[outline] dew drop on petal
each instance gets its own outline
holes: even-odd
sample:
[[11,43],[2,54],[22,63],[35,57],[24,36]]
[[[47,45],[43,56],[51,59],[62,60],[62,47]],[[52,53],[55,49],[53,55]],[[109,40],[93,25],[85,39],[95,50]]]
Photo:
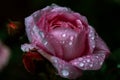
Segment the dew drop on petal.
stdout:
[[31,33],[32,37],[34,34],[34,32],[32,30]]
[[83,59],[84,58],[79,58],[79,61],[82,61]]
[[87,61],[83,60],[84,63],[87,63],[85,62]]
[[88,62],[90,62],[90,59],[85,60]]
[[94,37],[91,37],[92,40],[94,40]]
[[69,75],[69,71],[67,70],[62,70],[62,75],[66,77]]
[[76,61],[72,64],[77,65],[79,63]]
[[69,45],[72,45],[72,42],[69,42]]
[[55,64],[59,63],[58,62],[58,61],[55,57],[51,57],[51,61]]
[[93,67],[93,64],[90,64],[90,67]]
[[66,34],[62,34],[62,37],[66,37]]
[[95,48],[95,45],[92,45],[92,48]]
[[62,68],[62,65],[59,65],[59,68]]
[[40,37],[43,38],[44,38],[44,33],[40,31],[39,30]]
[[97,59],[100,57],[96,56]]
[[89,38],[90,37],[93,35],[89,34]]
[[71,35],[70,40],[73,40],[74,37],[72,36]]
[[60,42],[64,44],[65,42],[66,41],[62,41]]
[[90,33],[93,33],[93,30],[90,30]]
[[47,45],[48,43],[49,42],[45,41],[44,45]]
[[37,32],[37,29],[35,25],[33,28],[34,33],[35,32]]
[[100,65],[104,64],[102,63],[104,62],[100,62]]
[[57,63],[58,62],[55,58],[54,61],[54,63]]
[[80,63],[79,66],[82,67],[84,66],[84,63]]

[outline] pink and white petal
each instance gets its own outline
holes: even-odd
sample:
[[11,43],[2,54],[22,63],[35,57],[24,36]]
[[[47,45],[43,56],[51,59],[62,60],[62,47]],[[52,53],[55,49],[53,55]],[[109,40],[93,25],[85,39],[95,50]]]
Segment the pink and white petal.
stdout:
[[[106,55],[107,57],[110,52],[108,48],[104,42],[97,34],[97,32],[94,39],[95,41],[95,45],[94,43],[95,48],[93,49],[93,53],[89,54],[86,56],[80,57],[69,62],[71,63],[71,64],[79,68],[79,69],[86,70],[95,70],[100,69],[106,57]],[[91,45],[93,45],[92,43]]]
[[[37,48],[39,45],[40,49],[41,47],[45,49],[46,49],[46,46],[48,42],[47,41],[45,38],[45,32],[44,32],[37,27],[39,26],[36,26],[32,15],[30,16],[25,19],[26,29],[27,34],[28,38],[32,45],[33,43]],[[34,14],[35,14],[35,13],[34,12]]]
[[75,79],[81,76],[82,74],[81,70],[80,70],[73,66],[69,63],[57,57],[54,57],[54,55],[51,59],[51,61],[54,66],[58,71],[58,74],[62,77],[71,79]]
[[96,32],[95,42],[96,44],[95,51],[103,51],[106,56],[107,57],[110,53],[110,51],[105,42],[99,37],[97,33]]
[[96,48],[95,37],[95,31],[89,24],[88,28],[89,27],[88,39],[89,47],[90,48],[89,53],[93,53],[95,46]]
[[47,50],[53,55],[58,57],[61,58],[63,57],[63,53],[62,50],[63,52],[62,47],[60,44],[60,43],[56,37],[51,34],[47,34],[46,36],[46,40],[47,40],[49,45],[46,45]]
[[81,57],[78,58],[71,61],[70,62],[71,64],[77,67],[82,70],[96,70],[100,69],[104,61],[105,57],[105,56],[104,52],[98,52],[94,54]]
[[32,15],[26,18],[25,19],[26,31],[29,41],[35,44],[36,43],[41,43],[44,37],[44,32],[39,29],[38,26],[36,26],[33,16],[33,13]]
[[39,53],[44,57],[50,61],[57,70],[58,71],[58,75],[60,75],[62,77],[71,79],[75,79],[81,76],[82,75],[82,71],[77,68],[73,66],[69,63],[57,57],[53,56],[50,55],[41,50],[38,50]]

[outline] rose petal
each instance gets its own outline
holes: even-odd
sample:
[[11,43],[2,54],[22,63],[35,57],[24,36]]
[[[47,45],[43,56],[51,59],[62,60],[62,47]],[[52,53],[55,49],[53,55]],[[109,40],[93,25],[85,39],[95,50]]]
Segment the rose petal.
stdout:
[[71,79],[75,79],[81,76],[82,74],[81,70],[78,69],[70,64],[70,63],[63,60],[57,57],[52,56],[48,54],[42,50],[38,50],[39,53],[43,56],[50,61],[57,70],[58,71],[58,75],[60,75],[62,77]]
[[[51,54],[55,56],[57,56],[61,58],[63,57],[62,47],[59,42],[58,39],[56,39],[53,35],[49,34],[46,36],[46,38],[49,44],[49,46],[46,46],[49,51],[51,51]],[[52,48],[52,52],[51,50]]]
[[[85,47],[84,43],[88,41],[85,41],[86,37],[86,33],[85,35],[84,32],[78,33],[71,29],[67,28],[56,28],[56,29],[51,31],[49,34],[52,34],[55,38],[55,40],[56,38],[58,42],[57,42],[54,40],[49,40],[54,43],[51,44],[54,45],[55,45],[54,48],[57,52],[58,53],[55,53],[57,57],[61,58],[68,61],[73,59],[82,55],[85,48]],[[58,45],[62,46],[60,47],[62,48],[58,47],[55,47]],[[60,56],[58,55],[63,54],[63,53],[65,54]],[[63,51],[60,51],[61,50]]]
[[[35,24],[32,16],[28,17],[25,19],[26,30],[29,41],[33,43],[40,43],[43,39],[43,37],[44,33],[43,35],[41,31],[40,33],[40,31],[36,25]],[[38,42],[38,40],[39,40],[39,41]]]
[[79,68],[79,69],[86,70],[96,70],[100,69],[102,65],[105,58],[105,53],[103,52],[98,52],[92,55],[89,55],[81,57],[78,58],[71,61],[70,62],[71,64]]
[[94,50],[96,46],[95,43],[96,45],[95,38],[95,31],[91,26],[87,26],[89,27],[88,39],[89,47],[89,54],[93,53]]
[[110,53],[107,46],[106,45],[100,37],[96,34],[95,39],[95,44],[96,42],[94,50],[92,54],[88,54],[87,56],[80,57],[69,62],[71,63],[71,64],[79,68],[79,69],[86,70],[95,70],[100,69],[104,61],[106,56],[108,56],[109,52]]
[[57,70],[59,75],[62,77],[71,79],[75,79],[81,76],[82,74],[81,70],[78,69],[70,64],[71,63],[66,62],[63,60],[57,57],[52,57],[51,60],[52,63]]

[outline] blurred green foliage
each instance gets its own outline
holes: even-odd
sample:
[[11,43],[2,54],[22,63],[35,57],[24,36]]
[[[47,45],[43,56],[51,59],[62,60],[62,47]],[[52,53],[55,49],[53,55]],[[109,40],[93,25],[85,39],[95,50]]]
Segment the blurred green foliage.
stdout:
[[[119,13],[120,7],[120,0],[63,0],[65,1],[61,0],[2,0],[4,1],[0,1],[0,40],[2,40],[6,45],[10,47],[11,51],[11,58],[9,62],[8,67],[7,65],[1,73],[0,71],[0,80],[46,80],[44,79],[48,76],[43,73],[40,74],[41,76],[31,74],[26,71],[23,65],[22,61],[22,57],[23,53],[20,49],[20,45],[25,42],[28,42],[26,35],[25,36],[24,25],[21,33],[22,34],[9,35],[7,29],[6,24],[8,23],[8,19],[10,19],[14,21],[18,21],[24,24],[24,18],[32,13],[37,10],[46,7],[47,5],[51,5],[53,3],[57,4],[61,6],[65,6],[70,8],[74,11],[81,13],[81,14],[86,16],[90,25],[91,25],[95,28],[98,33],[107,44],[109,47],[111,51],[111,55],[107,58],[104,64],[100,70],[96,71],[84,71],[83,76],[77,80],[119,80],[120,72],[120,11]],[[68,80],[58,77],[57,75],[57,80]]]

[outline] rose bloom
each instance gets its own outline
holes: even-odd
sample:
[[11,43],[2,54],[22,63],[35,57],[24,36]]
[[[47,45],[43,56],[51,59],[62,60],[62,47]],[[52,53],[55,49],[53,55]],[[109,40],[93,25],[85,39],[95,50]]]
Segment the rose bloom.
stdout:
[[110,52],[108,48],[104,42],[98,35],[92,26],[89,25],[85,16],[83,16],[80,14],[76,12],[70,10],[69,8],[63,7],[58,6],[54,4],[50,5],[52,6],[48,6],[44,8],[33,13],[33,14],[26,18],[25,19],[26,30],[27,36],[30,42],[30,44],[25,44],[21,46],[22,50],[26,52],[34,48],[35,49],[44,57],[50,61],[57,70],[59,75],[62,77],[71,79],[75,79],[81,76],[83,70],[96,70],[100,69],[106,57],[107,56],[108,56]]
[[7,64],[9,60],[10,56],[10,49],[6,46],[0,41],[0,71],[2,71],[2,70]]

